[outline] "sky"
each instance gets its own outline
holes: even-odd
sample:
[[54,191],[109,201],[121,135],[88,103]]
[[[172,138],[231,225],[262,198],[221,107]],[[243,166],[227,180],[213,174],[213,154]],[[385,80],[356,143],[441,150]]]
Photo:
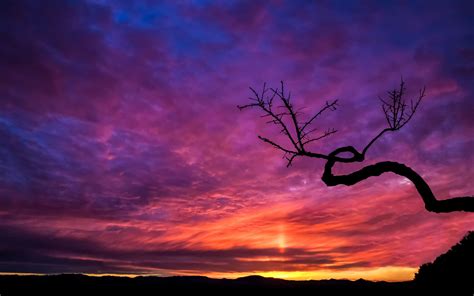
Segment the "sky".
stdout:
[[[368,152],[364,164],[387,160],[405,163],[423,176],[439,199],[472,194],[474,136],[474,4],[470,1],[234,1],[17,1],[0,2],[0,273],[75,273],[135,275],[199,275],[231,278],[252,274],[292,279],[344,278],[398,281],[412,279],[419,265],[433,260],[474,228],[474,215],[463,212],[438,214],[427,211],[411,183],[391,173],[350,186],[326,187],[320,179],[325,161],[298,157],[288,169],[281,153],[257,139],[257,134],[285,141],[255,110],[240,111],[235,106],[249,103],[249,86],[259,89],[265,83],[276,88],[283,79],[295,105],[304,108],[305,117],[318,110],[328,100],[339,99],[339,109],[321,116],[314,125],[321,131],[334,127],[339,132],[311,145],[314,152],[328,153],[337,147],[351,145],[360,149],[386,125],[378,98],[405,80],[409,97],[415,97],[419,89],[426,85],[426,96],[413,119],[399,132],[384,135]],[[361,166],[338,164],[334,171],[347,174]]]

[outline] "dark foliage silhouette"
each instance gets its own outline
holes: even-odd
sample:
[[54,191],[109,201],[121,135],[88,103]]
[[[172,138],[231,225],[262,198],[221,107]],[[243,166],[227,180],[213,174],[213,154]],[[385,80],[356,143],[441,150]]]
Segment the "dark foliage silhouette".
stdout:
[[388,92],[388,98],[380,98],[383,112],[387,122],[387,127],[383,129],[360,151],[352,146],[347,146],[338,148],[328,154],[313,152],[308,149],[308,144],[320,140],[336,133],[336,129],[329,129],[318,135],[313,134],[318,130],[313,127],[314,123],[324,112],[337,110],[338,100],[328,102],[315,114],[303,120],[300,118],[304,115],[300,109],[296,109],[291,99],[291,93],[286,93],[282,81],[280,88],[267,88],[265,83],[262,90],[259,94],[255,89],[250,88],[254,96],[250,98],[251,103],[237,107],[241,110],[249,108],[257,108],[263,113],[262,117],[268,119],[267,123],[277,126],[282,134],[289,140],[289,148],[265,137],[257,136],[260,140],[283,152],[289,167],[296,157],[303,156],[322,159],[326,160],[322,177],[322,181],[328,186],[345,185],[350,186],[369,178],[389,172],[405,177],[413,183],[424,202],[425,208],[429,211],[438,213],[459,211],[474,212],[474,196],[457,197],[441,200],[436,199],[429,186],[419,174],[409,167],[401,163],[386,161],[366,166],[361,169],[346,175],[334,175],[332,171],[333,167],[336,163],[346,163],[363,162],[370,147],[384,134],[400,130],[412,119],[425,95],[425,88],[421,89],[418,96],[408,102],[405,98],[405,84],[402,79],[399,88]]
[[474,293],[474,273],[473,269],[474,265],[474,231],[471,231],[457,244],[452,247],[449,251],[439,256],[431,263],[427,263],[422,265],[415,277],[415,282],[421,286],[429,286],[437,289],[450,288],[455,288],[459,290],[469,291],[472,296]]

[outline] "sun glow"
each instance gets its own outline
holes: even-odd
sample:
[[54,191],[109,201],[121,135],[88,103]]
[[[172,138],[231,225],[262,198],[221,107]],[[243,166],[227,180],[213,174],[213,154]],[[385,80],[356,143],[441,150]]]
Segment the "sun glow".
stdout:
[[279,230],[279,232],[277,242],[279,250],[280,253],[284,253],[286,248],[286,240],[285,229],[284,225],[280,225]]

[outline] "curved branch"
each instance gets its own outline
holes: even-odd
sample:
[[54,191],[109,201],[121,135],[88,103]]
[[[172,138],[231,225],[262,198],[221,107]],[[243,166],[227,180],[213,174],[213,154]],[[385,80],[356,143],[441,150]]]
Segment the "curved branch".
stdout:
[[375,141],[379,138],[386,132],[390,131],[394,131],[393,129],[389,128],[385,128],[366,145],[362,152],[362,155],[366,156],[365,155],[367,151],[371,146],[371,145],[375,143]]
[[[348,150],[348,147],[342,147],[329,154],[329,159],[325,166],[322,178],[323,182],[328,186],[345,185],[350,186],[362,181],[370,177],[379,176],[384,173],[391,172],[409,179],[415,186],[425,205],[425,208],[429,211],[439,213],[444,213],[457,211],[474,212],[474,197],[470,196],[460,197],[456,197],[444,200],[437,200],[426,181],[417,173],[409,167],[403,164],[389,161],[379,162],[373,165],[366,166],[361,169],[346,175],[333,175],[332,170],[335,163],[339,161],[336,155],[342,152],[355,152]],[[345,160],[348,162],[362,161],[364,156],[356,151],[353,157]]]
[[[322,179],[327,186],[345,185],[350,186],[369,178],[390,172],[407,178],[414,184],[425,205],[426,210],[438,213],[459,211],[474,212],[474,196],[457,197],[444,200],[437,200],[429,186],[421,176],[408,166],[400,163],[388,161],[380,162],[373,165],[366,166],[361,169],[346,175],[334,175],[331,170],[336,162],[344,163],[363,162],[369,148],[385,133],[399,130],[411,120],[425,94],[425,88],[421,89],[418,98],[407,103],[404,97],[405,91],[403,78],[398,89],[388,92],[388,99],[380,98],[384,114],[387,121],[388,127],[379,132],[360,152],[352,146],[341,147],[328,154],[315,153],[305,149],[305,145],[323,138],[337,132],[333,129],[328,130],[320,136],[311,138],[309,134],[316,130],[304,131],[308,126],[326,110],[335,110],[337,105],[337,99],[331,103],[327,102],[323,108],[303,124],[297,118],[298,113],[290,102],[290,94],[285,95],[283,82],[281,82],[281,89],[270,89],[273,93],[271,97],[266,96],[267,89],[265,83],[261,95],[251,88],[255,98],[251,98],[252,103],[242,106],[237,106],[240,110],[253,107],[260,108],[264,113],[263,117],[270,117],[269,123],[273,123],[281,128],[280,132],[288,137],[295,150],[287,148],[267,138],[259,136],[259,139],[284,153],[284,157],[288,162],[287,166],[291,165],[292,161],[298,156],[304,156],[325,159],[326,162]],[[278,96],[283,104],[275,108],[283,108],[284,112],[274,112],[273,103],[274,96]],[[287,126],[284,120],[288,116],[292,119]],[[290,128],[294,128],[296,140],[290,132]],[[345,153],[351,154],[348,156],[340,156]]]

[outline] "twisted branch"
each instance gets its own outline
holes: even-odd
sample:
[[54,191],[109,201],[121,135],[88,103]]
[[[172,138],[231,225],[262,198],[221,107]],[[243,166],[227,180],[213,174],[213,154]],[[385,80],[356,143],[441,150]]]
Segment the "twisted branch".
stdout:
[[[453,212],[457,211],[474,212],[474,196],[455,197],[443,200],[437,200],[429,186],[423,178],[411,168],[401,163],[386,161],[367,166],[346,175],[333,175],[332,170],[334,165],[338,162],[342,163],[363,162],[367,151],[383,134],[399,130],[410,121],[417,110],[422,99],[425,95],[425,88],[421,89],[417,98],[410,100],[409,106],[404,98],[405,90],[405,85],[402,78],[399,89],[388,92],[388,99],[379,98],[382,103],[382,110],[385,116],[388,126],[371,139],[361,152],[352,146],[340,147],[328,154],[324,154],[310,151],[305,145],[324,138],[338,132],[334,129],[328,129],[322,135],[312,138],[308,136],[317,129],[313,129],[308,132],[304,130],[309,126],[326,110],[336,111],[337,101],[327,102],[321,109],[302,124],[297,120],[301,112],[296,112],[290,101],[290,94],[285,95],[283,81],[280,89],[270,89],[273,95],[267,96],[267,89],[265,83],[261,95],[251,88],[255,98],[250,98],[254,103],[238,106],[239,110],[255,107],[261,109],[264,113],[263,117],[271,117],[269,122],[280,127],[280,132],[288,138],[295,149],[288,149],[281,145],[264,137],[258,136],[260,140],[283,152],[289,167],[296,156],[304,156],[323,159],[327,160],[321,180],[328,186],[345,185],[350,186],[369,178],[389,172],[405,177],[414,184],[428,211],[439,213]],[[279,98],[282,104],[276,108],[286,110],[282,112],[274,112],[272,108],[275,95]],[[297,139],[290,133],[290,129],[284,120],[288,116]],[[351,153],[350,157],[340,157],[341,153]]]

